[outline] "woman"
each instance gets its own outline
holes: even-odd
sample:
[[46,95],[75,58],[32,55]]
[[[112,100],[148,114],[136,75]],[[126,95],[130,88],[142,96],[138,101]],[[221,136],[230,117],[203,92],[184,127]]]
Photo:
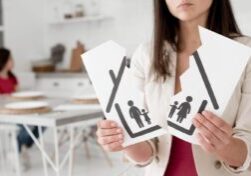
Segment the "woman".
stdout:
[[[133,162],[141,166],[146,166],[146,176],[196,176],[194,175],[207,176],[251,175],[249,168],[251,153],[251,107],[251,62],[250,60],[235,90],[230,102],[221,118],[210,112],[206,111],[195,115],[193,122],[198,131],[198,136],[199,146],[192,145],[168,134],[155,139],[143,142],[124,148],[122,147],[123,139],[123,130],[113,121],[104,120],[99,123],[97,134],[99,143],[108,151],[123,151],[128,158]],[[164,124],[169,101],[171,96],[181,90],[179,76],[188,68],[189,62],[188,58],[201,44],[198,29],[198,25],[203,26],[213,31],[247,45],[251,45],[251,40],[247,37],[242,36],[236,23],[229,0],[154,0],[155,12],[155,34],[153,44],[141,45],[135,53],[132,59],[132,69],[135,77],[145,94],[145,100],[147,105],[159,124]]]

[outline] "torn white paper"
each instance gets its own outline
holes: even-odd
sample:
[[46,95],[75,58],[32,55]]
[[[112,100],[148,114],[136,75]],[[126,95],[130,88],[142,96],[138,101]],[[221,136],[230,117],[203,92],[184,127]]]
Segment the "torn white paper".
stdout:
[[195,144],[197,143],[195,135],[196,130],[192,123],[192,119],[196,113],[200,112],[206,109],[214,113],[219,116],[221,116],[225,109],[242,74],[251,55],[251,49],[248,47],[233,40],[229,39],[211,31],[201,27],[199,27],[200,36],[202,45],[190,58],[189,68],[180,78],[182,91],[171,98],[170,105],[170,109],[167,115],[169,130],[170,133],[182,139]]
[[151,118],[151,112],[149,112],[144,105],[144,101],[143,92],[134,87],[130,78],[131,77],[130,70],[130,60],[125,57],[126,53],[125,49],[120,46],[113,41],[109,41],[101,45],[94,49],[83,54],[82,58],[86,68],[89,76],[92,82],[98,98],[105,115],[108,119],[116,121],[120,126],[124,128],[125,134],[125,141],[123,146],[127,146],[133,144],[147,140],[166,133],[166,131],[159,126],[154,123]]

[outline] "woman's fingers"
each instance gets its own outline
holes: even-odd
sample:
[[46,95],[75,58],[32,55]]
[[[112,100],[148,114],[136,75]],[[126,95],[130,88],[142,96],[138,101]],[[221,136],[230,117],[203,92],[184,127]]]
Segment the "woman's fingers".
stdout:
[[210,131],[214,132],[214,133],[225,145],[229,144],[230,140],[231,135],[232,137],[233,130],[231,126],[222,119],[219,117],[208,111],[205,111],[202,113],[205,118],[207,123],[204,124],[206,125],[211,124],[209,125],[213,128],[207,127],[211,130]]
[[207,111],[203,111],[202,114],[206,119],[212,123],[217,127],[228,135],[230,135],[228,136],[232,135],[233,131],[231,126],[228,124],[222,119],[211,112]]
[[102,147],[107,151],[113,152],[120,151],[123,149],[122,143],[123,143],[122,139],[121,141],[119,141],[105,145]]
[[201,133],[203,135],[211,142],[215,145],[219,147],[221,147],[217,145],[227,145],[229,142],[229,136],[219,128],[216,126],[210,121],[202,115],[201,114],[197,114],[194,119],[194,124]]
[[98,129],[96,133],[97,136],[100,137],[111,136],[115,135],[122,134],[122,128],[117,127],[117,126],[116,122],[108,120],[102,120],[98,122]]
[[200,142],[201,143],[203,144],[203,148],[209,151],[213,150],[212,147],[215,150],[219,150],[223,148],[231,142],[232,132],[233,131],[231,126],[229,125],[223,120],[218,117],[212,113],[207,111],[205,111],[201,114],[197,113],[193,120],[193,123],[197,129],[199,134]]
[[99,137],[98,140],[99,144],[104,145],[120,141],[124,139],[124,136],[121,134],[117,135],[109,136],[102,137]]
[[202,148],[206,151],[210,153],[214,152],[215,150],[214,146],[206,141],[206,139],[199,133],[197,134],[199,143]]
[[123,135],[116,135],[112,136],[104,137],[98,139],[99,144],[103,146],[103,148],[107,151],[113,152],[122,150],[123,148],[123,146],[122,145],[124,140]]
[[193,120],[193,122],[198,131],[208,142],[209,144],[210,142],[213,146],[218,147],[222,145],[222,141],[217,137],[216,138],[215,132],[210,131],[205,124],[209,122],[205,122],[205,120],[201,120],[204,118],[199,116],[202,116],[198,114]]
[[116,122],[109,120],[100,120],[102,121],[98,122],[98,129],[96,133],[98,138],[97,140],[100,145],[107,151],[113,151],[113,152],[122,150],[123,148],[122,143],[123,145],[124,140],[123,129],[117,126]]
[[117,127],[117,126],[116,122],[109,120],[102,120],[100,121],[99,121],[97,126],[99,127],[97,128],[106,129],[113,128]]
[[110,136],[119,134],[123,134],[123,130],[120,128],[112,128],[110,129],[98,129],[96,133],[98,137],[99,135],[99,137]]

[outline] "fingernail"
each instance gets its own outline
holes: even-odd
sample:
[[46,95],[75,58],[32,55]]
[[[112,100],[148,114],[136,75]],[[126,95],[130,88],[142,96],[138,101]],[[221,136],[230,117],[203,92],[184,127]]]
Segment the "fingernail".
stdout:
[[119,139],[122,139],[123,137],[123,135],[119,135]]
[[117,132],[117,133],[121,133],[122,131],[122,129],[118,129]]
[[112,127],[116,127],[116,123],[112,123],[111,125]]

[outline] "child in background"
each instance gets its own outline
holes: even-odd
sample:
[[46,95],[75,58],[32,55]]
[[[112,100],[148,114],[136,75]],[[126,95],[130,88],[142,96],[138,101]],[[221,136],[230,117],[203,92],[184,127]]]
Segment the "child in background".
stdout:
[[11,70],[13,69],[14,65],[14,63],[9,50],[2,48],[0,48],[0,94],[9,94],[14,92],[17,90],[18,82],[15,76],[12,72]]
[[[4,95],[13,93],[13,92],[17,91],[18,87],[18,81],[16,77],[13,73],[12,70],[14,67],[14,63],[13,59],[9,50],[4,48],[0,48],[0,94]],[[34,143],[34,142],[25,129],[22,125],[18,125],[20,126],[20,130],[17,136],[18,145],[22,167],[23,170],[27,170],[30,166],[30,161],[29,156],[27,152],[27,149],[31,147]],[[37,138],[39,137],[38,128],[39,127],[33,126],[29,126],[29,127],[33,133]]]

